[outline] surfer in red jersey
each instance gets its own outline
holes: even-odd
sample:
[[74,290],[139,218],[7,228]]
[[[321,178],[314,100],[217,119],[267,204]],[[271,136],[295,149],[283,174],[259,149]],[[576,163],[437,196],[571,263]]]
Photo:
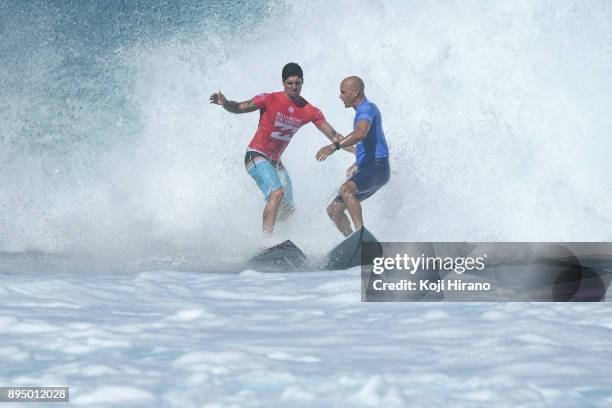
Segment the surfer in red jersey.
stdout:
[[245,157],[245,166],[248,173],[255,181],[262,192],[266,201],[263,213],[263,232],[272,233],[276,219],[283,220],[289,217],[294,211],[292,187],[289,175],[281,160],[281,155],[300,127],[311,122],[332,142],[340,141],[343,137],[335,131],[318,108],[312,105],[300,95],[303,83],[303,72],[298,64],[292,62],[285,65],[282,71],[283,91],[260,94],[247,101],[239,102],[228,100],[220,91],[210,96],[210,102],[222,106],[225,110],[238,114],[260,110],[260,116],[258,128],[247,149]]

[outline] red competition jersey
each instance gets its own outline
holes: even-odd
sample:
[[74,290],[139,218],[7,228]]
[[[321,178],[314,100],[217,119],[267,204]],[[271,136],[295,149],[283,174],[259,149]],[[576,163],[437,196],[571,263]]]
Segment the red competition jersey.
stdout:
[[249,149],[255,150],[264,154],[273,161],[279,161],[281,155],[299,128],[312,121],[318,126],[326,120],[321,111],[300,97],[300,101],[296,103],[283,92],[258,94],[252,99],[254,103],[260,110],[260,118],[257,131],[249,145]]

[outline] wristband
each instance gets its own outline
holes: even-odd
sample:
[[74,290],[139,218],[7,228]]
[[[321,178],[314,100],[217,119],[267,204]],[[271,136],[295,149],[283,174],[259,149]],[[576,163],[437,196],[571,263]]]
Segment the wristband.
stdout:
[[336,141],[333,144],[336,150],[340,150],[341,149],[340,142]]

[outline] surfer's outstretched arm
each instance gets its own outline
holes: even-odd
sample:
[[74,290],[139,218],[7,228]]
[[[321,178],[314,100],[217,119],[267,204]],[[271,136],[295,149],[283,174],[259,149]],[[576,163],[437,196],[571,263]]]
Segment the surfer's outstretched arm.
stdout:
[[229,112],[238,114],[252,112],[259,109],[254,103],[253,100],[238,102],[229,100],[219,91],[211,95],[209,99],[211,104],[215,104],[220,105]]
[[[326,120],[319,125],[317,126],[320,131],[333,143],[337,141],[339,142],[345,138],[334,129]],[[355,153],[355,149],[352,145],[348,147],[343,149],[351,153]]]

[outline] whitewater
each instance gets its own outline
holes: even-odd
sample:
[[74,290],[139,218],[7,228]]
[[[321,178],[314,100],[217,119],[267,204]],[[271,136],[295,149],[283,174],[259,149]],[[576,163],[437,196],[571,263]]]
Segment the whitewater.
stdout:
[[[365,79],[367,96],[380,107],[391,154],[392,181],[364,204],[364,222],[381,241],[612,241],[610,161],[612,122],[612,7],[604,1],[428,2],[312,1],[308,5],[282,1],[232,2],[24,2],[0,0],[0,309],[0,386],[70,386],[71,406],[189,407],[382,406],[508,406],[603,407],[612,405],[612,384],[607,375],[611,357],[612,320],[608,303],[362,303],[359,268],[337,271],[265,273],[240,266],[261,248],[261,194],[243,169],[244,151],[257,126],[258,114],[233,115],[207,103],[210,94],[219,90],[232,100],[246,100],[260,93],[281,90],[281,66],[293,60],[304,68],[303,96],[319,108],[339,133],[350,132],[354,111],[344,109],[338,97],[339,80],[351,74]],[[282,158],[293,180],[297,213],[276,230],[275,240],[291,239],[313,260],[321,257],[342,239],[324,213],[353,158],[340,153],[319,164],[313,156],[328,141],[311,125],[301,128]]]

